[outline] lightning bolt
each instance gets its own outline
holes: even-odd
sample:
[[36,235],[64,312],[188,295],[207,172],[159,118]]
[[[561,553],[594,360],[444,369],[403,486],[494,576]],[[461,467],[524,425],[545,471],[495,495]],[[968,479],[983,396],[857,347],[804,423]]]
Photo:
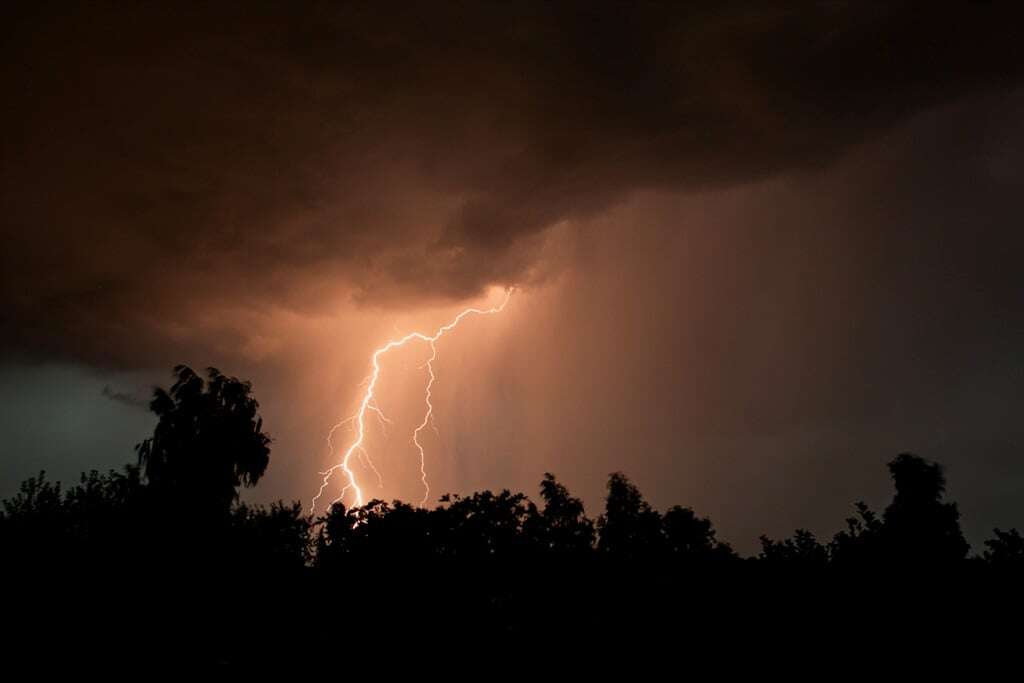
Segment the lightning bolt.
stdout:
[[[424,494],[420,504],[421,508],[425,504],[429,496],[430,488],[427,479],[424,450],[419,440],[419,435],[429,422],[433,425],[432,389],[436,379],[432,363],[436,360],[437,354],[436,341],[430,341],[431,357],[425,362],[429,377],[425,390],[425,400],[426,410],[422,421],[413,432],[413,442],[419,453],[420,461],[421,480],[424,487]],[[436,424],[434,428],[436,433]]]
[[366,416],[369,411],[375,413],[381,422],[381,427],[390,422],[378,406],[375,399],[375,391],[381,372],[381,360],[387,353],[408,343],[418,341],[428,343],[431,353],[425,365],[428,375],[424,398],[425,406],[424,417],[413,433],[412,441],[419,454],[421,478],[424,488],[424,496],[419,505],[425,505],[430,491],[426,468],[425,451],[419,439],[420,432],[429,424],[436,430],[433,421],[432,391],[436,380],[434,364],[437,358],[437,342],[447,333],[453,330],[467,317],[473,315],[492,315],[504,311],[515,289],[509,287],[500,305],[487,309],[472,307],[464,309],[448,323],[436,329],[432,336],[417,331],[389,341],[374,351],[371,357],[371,375],[364,381],[365,389],[356,413],[333,426],[328,433],[327,440],[329,451],[334,453],[333,438],[335,433],[342,425],[355,423],[355,436],[337,464],[320,473],[323,477],[319,490],[311,501],[309,513],[314,514],[317,503],[335,475],[339,470],[344,473],[346,483],[333,503],[341,502],[348,492],[352,491],[354,506],[362,506],[365,502],[362,488],[359,484],[355,472],[349,467],[353,455],[362,460],[377,476],[378,482],[382,487],[383,481],[364,445],[366,434]]

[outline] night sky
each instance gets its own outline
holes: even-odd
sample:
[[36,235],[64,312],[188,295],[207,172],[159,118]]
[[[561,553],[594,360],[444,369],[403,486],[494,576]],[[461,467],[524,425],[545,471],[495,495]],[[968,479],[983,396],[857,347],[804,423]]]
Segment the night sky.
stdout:
[[[624,470],[658,508],[683,503],[712,518],[722,538],[749,552],[760,533],[782,536],[799,526],[830,535],[861,497],[878,507],[891,495],[884,463],[903,450],[943,462],[974,549],[992,528],[1024,525],[1024,278],[1020,199],[1024,194],[1024,57],[1012,3],[318,3],[14,3],[0,9],[0,436],[0,497],[41,468],[66,481],[83,469],[120,467],[154,425],[145,401],[178,362],[250,379],[274,444],[268,476],[247,499],[309,499],[332,461],[324,436],[355,407],[372,350],[396,335],[435,328],[468,305],[493,305],[511,285],[518,288],[502,315],[472,320],[438,346],[437,428],[425,442],[436,493],[506,487],[534,493],[544,471],[553,471],[597,513],[608,472]],[[386,483],[371,494],[418,501],[418,464],[406,433],[423,403],[423,346],[388,357],[379,402],[393,420],[387,438],[374,427],[371,446]]]

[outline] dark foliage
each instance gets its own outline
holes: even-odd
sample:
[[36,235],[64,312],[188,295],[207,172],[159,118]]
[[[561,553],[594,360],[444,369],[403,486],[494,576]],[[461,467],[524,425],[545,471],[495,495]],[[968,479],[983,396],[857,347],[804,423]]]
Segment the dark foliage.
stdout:
[[793,538],[784,540],[780,542],[772,540],[765,536],[761,537],[762,550],[758,558],[769,565],[775,565],[782,564],[788,568],[799,569],[822,569],[828,564],[829,557],[827,547],[821,544],[811,532],[801,529],[797,529]]
[[624,474],[618,472],[610,475],[607,487],[608,491],[604,513],[598,518],[597,527],[599,534],[598,551],[622,559],[651,556],[664,552],[666,547],[661,516],[643,498],[639,490]]
[[[179,617],[191,620],[193,631],[183,659],[239,663],[254,655],[256,619],[273,617],[275,649],[260,656],[291,658],[314,647],[332,648],[340,633],[389,631],[396,640],[420,644],[516,642],[538,632],[563,644],[623,644],[643,635],[630,624],[672,622],[672,632],[698,638],[697,621],[677,621],[685,614],[700,614],[706,629],[737,629],[731,609],[746,610],[751,629],[771,614],[795,610],[824,619],[810,582],[833,580],[831,609],[849,615],[862,614],[864,602],[895,591],[915,619],[929,614],[935,594],[907,581],[871,583],[884,576],[938,576],[1016,573],[1024,566],[1024,541],[1016,529],[997,530],[981,556],[969,558],[956,504],[944,500],[945,478],[940,465],[903,453],[889,464],[896,495],[880,517],[862,503],[827,544],[801,528],[789,539],[761,538],[762,550],[755,558],[742,559],[717,537],[711,521],[680,505],[659,514],[623,473],[610,474],[604,511],[594,523],[581,502],[548,472],[540,483],[540,508],[523,494],[507,491],[444,496],[434,509],[377,500],[351,510],[338,503],[318,519],[305,514],[298,502],[256,506],[238,501],[238,487],[257,483],[269,463],[269,448],[249,385],[209,369],[207,382],[182,366],[170,391],[157,390],[151,407],[160,419],[152,437],[139,446],[140,465],[106,473],[91,472],[67,489],[41,475],[28,479],[0,511],[0,541],[6,568],[26,584],[43,579],[47,595],[68,615],[63,622],[81,648],[92,642],[88,624],[108,617],[133,644],[132,657],[148,660],[183,636],[172,625]],[[444,619],[444,629],[405,630],[425,619]],[[27,614],[43,614],[37,604]]]
[[994,530],[995,538],[985,541],[986,549],[983,554],[985,561],[995,566],[1019,569],[1024,569],[1024,539],[1016,528],[1008,531],[1003,531],[998,528]]
[[258,403],[251,395],[251,384],[224,375],[214,368],[208,368],[206,382],[188,366],[178,366],[173,370],[176,380],[169,391],[156,388],[149,408],[159,417],[153,436],[137,446],[139,462],[150,485],[165,496],[189,501],[191,509],[205,515],[226,515],[241,486],[254,486],[262,476],[269,462],[269,438],[262,430],[262,420],[257,416]]

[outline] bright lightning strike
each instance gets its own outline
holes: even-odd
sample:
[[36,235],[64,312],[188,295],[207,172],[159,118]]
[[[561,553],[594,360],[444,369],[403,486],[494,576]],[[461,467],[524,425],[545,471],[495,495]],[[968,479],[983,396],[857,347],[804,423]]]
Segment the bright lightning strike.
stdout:
[[429,377],[425,390],[425,401],[426,409],[423,419],[413,432],[413,442],[419,452],[421,477],[424,488],[424,494],[419,506],[424,506],[428,498],[430,490],[425,467],[425,455],[424,450],[419,440],[419,434],[433,418],[432,389],[436,378],[433,368],[433,363],[437,355],[436,341],[430,341],[431,355],[426,364]]
[[333,503],[340,502],[351,489],[356,507],[365,503],[362,489],[349,463],[354,455],[366,464],[377,475],[379,486],[384,484],[364,445],[366,430],[365,420],[367,412],[374,412],[380,420],[382,428],[390,422],[375,402],[375,391],[381,370],[380,362],[382,357],[390,351],[412,341],[421,341],[429,344],[431,354],[425,365],[429,376],[424,395],[425,408],[424,417],[413,433],[412,441],[419,454],[421,478],[424,488],[424,495],[420,505],[426,504],[430,491],[426,469],[425,452],[418,436],[428,424],[434,426],[433,415],[432,392],[436,377],[433,364],[437,357],[437,343],[443,335],[452,330],[466,317],[472,315],[490,315],[503,312],[515,288],[509,288],[500,305],[487,309],[471,307],[464,310],[447,324],[437,329],[433,335],[414,332],[389,342],[375,350],[371,358],[372,371],[368,379],[364,381],[366,387],[357,413],[333,426],[327,436],[328,447],[333,451],[333,435],[344,424],[355,423],[355,438],[346,450],[338,463],[322,473],[323,479],[317,494],[312,499],[309,513],[313,514],[317,504],[335,473],[340,470],[345,474],[346,483]]

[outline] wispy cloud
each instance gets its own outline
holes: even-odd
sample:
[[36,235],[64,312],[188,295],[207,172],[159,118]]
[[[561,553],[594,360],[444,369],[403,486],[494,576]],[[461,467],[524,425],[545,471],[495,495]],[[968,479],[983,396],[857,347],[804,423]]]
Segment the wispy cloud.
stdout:
[[148,400],[131,393],[117,391],[108,384],[103,387],[101,392],[103,396],[109,399],[135,408],[148,409]]

